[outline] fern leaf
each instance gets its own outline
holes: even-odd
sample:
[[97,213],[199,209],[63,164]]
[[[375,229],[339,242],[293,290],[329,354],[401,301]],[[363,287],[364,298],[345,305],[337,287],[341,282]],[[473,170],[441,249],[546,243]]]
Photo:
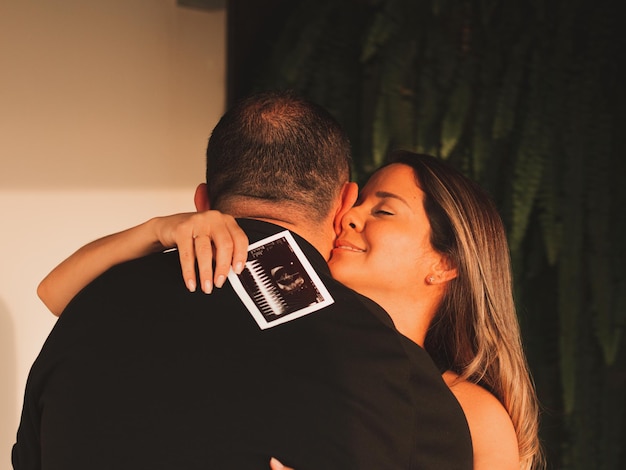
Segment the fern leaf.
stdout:
[[471,83],[465,77],[461,77],[458,81],[457,85],[450,96],[448,109],[442,121],[441,138],[441,156],[446,159],[458,143],[463,133],[466,123],[472,96],[472,90]]
[[387,102],[387,93],[381,93],[377,99],[372,130],[372,149],[373,167],[376,168],[383,162],[389,145],[388,111]]
[[554,157],[545,165],[541,186],[537,198],[537,204],[540,209],[538,217],[541,228],[542,238],[547,260],[550,266],[555,266],[558,259],[563,236],[562,225],[559,220],[559,211],[560,211],[557,185],[553,167],[554,163]]
[[515,125],[516,119],[516,112],[519,108],[518,104],[522,90],[522,86],[524,78],[527,61],[528,50],[531,42],[531,35],[527,34],[521,37],[517,45],[515,45],[508,58],[509,62],[506,69],[497,104],[492,133],[494,139],[500,139],[508,137]]
[[542,108],[543,102],[539,56],[539,52],[535,52],[532,59],[528,114],[523,124],[522,136],[515,164],[512,191],[512,209],[509,242],[512,253],[519,249],[527,228],[529,217],[541,182],[544,164],[546,157],[542,133],[544,129],[542,119]]
[[402,20],[405,16],[403,12],[406,2],[395,0],[387,0],[375,15],[370,27],[364,39],[360,61],[364,63],[372,59],[401,29]]

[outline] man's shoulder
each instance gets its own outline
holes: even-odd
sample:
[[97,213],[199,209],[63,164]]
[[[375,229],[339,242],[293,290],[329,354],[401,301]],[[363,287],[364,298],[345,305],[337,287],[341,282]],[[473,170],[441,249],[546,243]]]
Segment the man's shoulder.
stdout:
[[87,287],[98,288],[123,288],[124,286],[137,289],[149,283],[160,282],[169,282],[173,280],[181,281],[174,285],[184,286],[181,273],[178,254],[177,250],[172,250],[164,252],[151,254],[146,256],[128,261],[117,265],[111,268],[97,278]]
[[111,268],[91,282],[76,295],[68,305],[62,315],[61,319],[71,315],[74,310],[108,311],[107,315],[112,315],[123,304],[146,304],[151,303],[150,299],[157,303],[162,298],[175,292],[182,293],[187,292],[182,277],[177,252],[171,251],[162,253],[157,253],[122,263]]

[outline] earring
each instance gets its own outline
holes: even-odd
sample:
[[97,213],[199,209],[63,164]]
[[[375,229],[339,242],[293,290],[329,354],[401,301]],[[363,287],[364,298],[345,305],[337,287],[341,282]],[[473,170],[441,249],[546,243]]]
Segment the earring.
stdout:
[[435,280],[435,277],[433,276],[429,276],[427,280],[429,284],[434,284]]

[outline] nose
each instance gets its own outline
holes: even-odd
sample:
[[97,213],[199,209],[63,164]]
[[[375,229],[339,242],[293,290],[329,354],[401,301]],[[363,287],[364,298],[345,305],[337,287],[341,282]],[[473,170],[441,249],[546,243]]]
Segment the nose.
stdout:
[[363,226],[362,216],[361,218],[357,207],[353,207],[345,214],[342,220],[342,227],[345,229],[349,228],[353,230],[361,231]]

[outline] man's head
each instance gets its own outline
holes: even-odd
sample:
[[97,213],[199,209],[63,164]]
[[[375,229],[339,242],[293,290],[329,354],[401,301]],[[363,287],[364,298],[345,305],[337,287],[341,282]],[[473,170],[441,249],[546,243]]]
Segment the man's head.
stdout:
[[273,208],[291,207],[302,212],[308,220],[319,222],[327,219],[345,183],[349,181],[350,163],[350,144],[347,136],[341,127],[325,109],[290,92],[264,92],[247,98],[233,106],[221,119],[213,131],[207,150],[207,174],[208,196],[212,208],[246,217],[259,215],[252,213],[245,213],[249,207],[266,207],[269,213],[260,215],[266,218],[273,218]]

